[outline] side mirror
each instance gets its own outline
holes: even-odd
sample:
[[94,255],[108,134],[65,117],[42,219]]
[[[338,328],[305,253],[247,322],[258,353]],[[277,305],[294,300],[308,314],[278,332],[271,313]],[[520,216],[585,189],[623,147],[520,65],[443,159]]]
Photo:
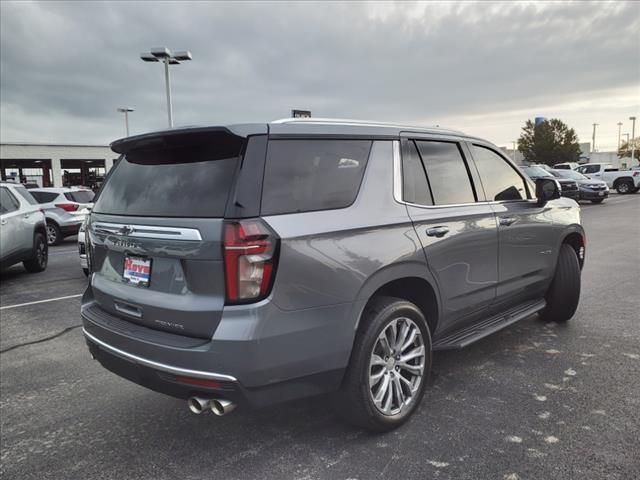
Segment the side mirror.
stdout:
[[538,205],[543,206],[549,201],[552,200],[557,199],[561,197],[561,188],[557,180],[550,178],[537,178],[535,184],[536,182],[536,196],[538,200]]

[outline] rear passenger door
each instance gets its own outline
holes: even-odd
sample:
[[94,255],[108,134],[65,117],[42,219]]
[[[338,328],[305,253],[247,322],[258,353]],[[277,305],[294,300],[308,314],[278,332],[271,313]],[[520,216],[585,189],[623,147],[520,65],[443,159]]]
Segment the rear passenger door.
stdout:
[[20,218],[19,217],[19,202],[15,196],[10,192],[8,188],[4,186],[0,188],[0,259],[4,260],[8,256],[16,253],[18,249],[18,234]]
[[514,165],[489,145],[470,143],[469,147],[482,182],[486,198],[497,215],[499,238],[499,281],[496,293],[496,310],[502,310],[527,300],[540,298],[546,289],[554,268],[555,233],[551,226],[550,206],[540,207],[532,193],[532,187]]
[[462,143],[455,141],[406,137],[402,141],[403,198],[421,243],[429,267],[437,282],[443,307],[440,330],[445,330],[474,320],[484,315],[495,298],[495,291],[498,278],[498,241],[495,215],[490,205],[484,201],[482,190],[476,187],[477,173],[466,159]]

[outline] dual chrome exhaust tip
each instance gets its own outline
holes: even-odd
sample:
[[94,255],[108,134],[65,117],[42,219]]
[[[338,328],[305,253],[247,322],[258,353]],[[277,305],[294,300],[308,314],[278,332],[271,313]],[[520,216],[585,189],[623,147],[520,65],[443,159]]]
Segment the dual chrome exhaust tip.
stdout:
[[190,397],[188,400],[188,406],[191,412],[195,414],[200,414],[209,410],[218,416],[223,416],[233,411],[237,405],[230,401],[222,399],[214,399],[199,397]]

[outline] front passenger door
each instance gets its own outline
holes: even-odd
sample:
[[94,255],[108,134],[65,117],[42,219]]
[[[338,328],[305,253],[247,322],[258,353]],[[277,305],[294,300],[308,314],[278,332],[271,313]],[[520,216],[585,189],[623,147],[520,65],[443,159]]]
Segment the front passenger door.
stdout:
[[533,197],[531,186],[513,164],[488,145],[470,144],[469,147],[480,176],[486,197],[497,216],[499,237],[499,260],[495,310],[500,311],[525,301],[542,297],[546,290],[554,270],[554,250],[556,246],[554,230],[548,227],[552,224],[549,205],[541,208]]
[[403,139],[403,199],[407,204],[408,212],[421,243],[429,269],[437,282],[443,309],[439,328],[440,332],[461,326],[483,317],[494,300],[498,273],[498,240],[495,214],[491,208],[477,192],[472,179],[472,173],[463,154],[460,143],[449,141],[413,139]]

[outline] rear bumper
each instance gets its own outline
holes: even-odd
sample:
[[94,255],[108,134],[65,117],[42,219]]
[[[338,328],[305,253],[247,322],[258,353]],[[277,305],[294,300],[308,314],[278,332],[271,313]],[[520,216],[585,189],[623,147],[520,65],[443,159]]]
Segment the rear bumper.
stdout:
[[[227,399],[239,403],[257,407],[329,392],[338,388],[347,365],[353,338],[336,328],[342,318],[335,306],[296,313],[298,327],[308,326],[302,331],[294,331],[271,337],[266,330],[254,324],[262,319],[270,325],[278,324],[279,320],[265,313],[274,307],[268,303],[238,314],[243,309],[238,309],[223,319],[212,339],[186,337],[147,328],[112,316],[91,302],[83,302],[82,317],[85,339],[93,357],[111,372],[152,390],[183,399],[193,396]],[[243,339],[217,338],[219,331],[228,336],[231,328],[239,328],[236,333],[251,332],[251,336]],[[214,386],[194,385],[191,379],[202,379],[214,381]],[[282,312],[286,321],[294,318],[287,313]],[[255,332],[264,331],[260,338],[255,338]],[[320,328],[318,319],[323,319]]]

